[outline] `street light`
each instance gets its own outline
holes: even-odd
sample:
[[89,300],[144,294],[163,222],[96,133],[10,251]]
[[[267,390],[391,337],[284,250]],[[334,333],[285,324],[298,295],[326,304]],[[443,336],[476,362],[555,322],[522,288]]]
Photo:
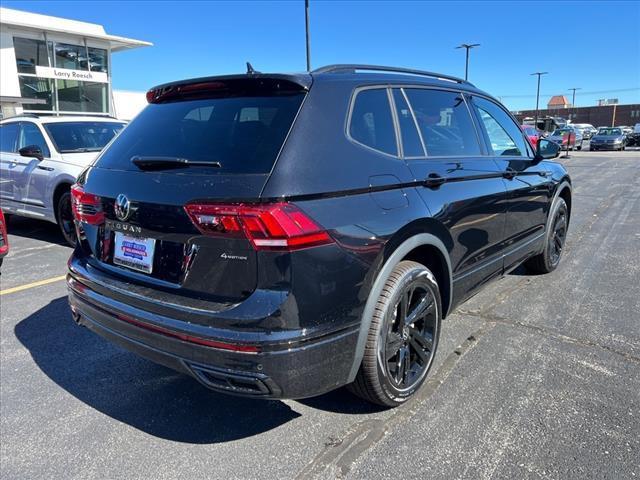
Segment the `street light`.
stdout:
[[469,50],[476,47],[480,46],[481,45],[477,43],[475,44],[462,44],[454,48],[458,49],[465,48],[466,50],[466,55],[465,74],[465,81],[468,80],[469,55]]
[[305,20],[306,42],[306,63],[307,71],[311,70],[310,47],[310,43],[309,20],[309,0],[305,0]]
[[536,106],[536,110],[534,123],[536,129],[537,128],[537,123],[539,112],[539,100],[540,84],[540,80],[541,76],[550,73],[548,72],[537,72],[529,74],[532,75],[537,75],[538,79],[537,80],[537,85]]
[[575,116],[575,108],[576,110],[575,101],[575,94],[576,90],[580,90],[582,88],[578,87],[575,87],[567,89],[573,92],[572,99],[572,105],[573,113]]

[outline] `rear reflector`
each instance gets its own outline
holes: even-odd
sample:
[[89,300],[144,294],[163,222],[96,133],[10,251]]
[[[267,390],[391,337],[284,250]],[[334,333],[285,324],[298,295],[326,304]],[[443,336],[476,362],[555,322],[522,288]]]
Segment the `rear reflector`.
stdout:
[[233,344],[207,339],[173,331],[159,326],[139,321],[123,314],[116,314],[118,319],[125,322],[140,328],[166,336],[178,339],[187,342],[218,349],[240,352],[247,353],[259,353],[259,347],[252,345],[247,345]]
[[331,243],[332,239],[329,234],[297,207],[293,204],[281,202],[270,204],[243,204],[231,205],[209,204],[189,204],[184,207],[195,226],[205,235],[225,237],[245,237],[249,239],[256,250],[283,250],[288,251],[306,248]]
[[71,198],[72,210],[74,217],[77,221],[94,225],[98,225],[104,223],[104,214],[100,197],[89,193],[85,192],[82,186],[78,184],[74,184],[71,188]]

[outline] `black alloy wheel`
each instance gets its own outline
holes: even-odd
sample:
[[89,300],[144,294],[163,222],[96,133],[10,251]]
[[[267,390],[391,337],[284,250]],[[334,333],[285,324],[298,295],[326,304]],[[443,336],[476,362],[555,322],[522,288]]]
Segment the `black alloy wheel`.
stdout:
[[423,383],[432,364],[437,347],[442,310],[439,289],[434,276],[424,265],[411,261],[402,261],[394,269],[385,284],[376,305],[361,367],[354,383],[348,386],[354,393],[367,400],[385,406],[397,406],[409,399]]
[[549,244],[549,253],[550,261],[554,268],[557,266],[560,260],[564,246],[566,238],[568,222],[566,205],[563,200],[563,204],[556,210],[552,225],[552,230],[548,240]]
[[393,317],[387,322],[388,327],[383,339],[379,344],[380,356],[386,369],[386,373],[396,388],[403,390],[410,388],[423,377],[430,363],[433,351],[434,337],[436,321],[436,304],[431,292],[422,277],[418,277],[403,289],[401,296],[395,306],[389,313]]
[[559,197],[554,202],[551,211],[551,215],[544,250],[539,254],[528,260],[525,264],[528,269],[535,273],[548,273],[556,269],[560,262],[562,254],[564,250],[567,236],[569,221],[569,213],[567,205],[563,198]]
[[71,197],[69,192],[65,192],[59,197],[56,209],[56,219],[66,243],[72,247],[75,247],[76,241],[76,236],[74,220],[71,205]]

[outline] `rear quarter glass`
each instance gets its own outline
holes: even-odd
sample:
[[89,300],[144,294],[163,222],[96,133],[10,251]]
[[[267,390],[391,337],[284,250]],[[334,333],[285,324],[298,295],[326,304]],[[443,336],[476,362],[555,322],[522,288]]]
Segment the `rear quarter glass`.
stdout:
[[133,156],[151,157],[176,157],[194,161],[220,162],[221,168],[203,167],[193,167],[180,172],[192,174],[202,173],[249,174],[262,174],[270,172],[304,98],[304,93],[294,93],[286,95],[242,96],[189,100],[152,104],[148,105],[127,127],[96,162],[96,167],[107,169],[140,171],[131,161]]

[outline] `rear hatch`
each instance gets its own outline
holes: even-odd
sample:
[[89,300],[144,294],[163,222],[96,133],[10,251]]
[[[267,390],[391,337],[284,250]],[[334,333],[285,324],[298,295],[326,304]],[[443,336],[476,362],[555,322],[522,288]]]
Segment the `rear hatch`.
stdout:
[[151,102],[127,127],[80,178],[72,191],[72,200],[81,240],[78,252],[90,266],[143,294],[149,289],[165,291],[170,301],[190,305],[195,300],[234,304],[248,297],[256,289],[258,272],[255,235],[247,234],[247,223],[242,216],[263,215],[250,208],[259,203],[260,194],[303,102],[308,85],[281,77],[240,76],[209,79],[157,87],[146,95]]

